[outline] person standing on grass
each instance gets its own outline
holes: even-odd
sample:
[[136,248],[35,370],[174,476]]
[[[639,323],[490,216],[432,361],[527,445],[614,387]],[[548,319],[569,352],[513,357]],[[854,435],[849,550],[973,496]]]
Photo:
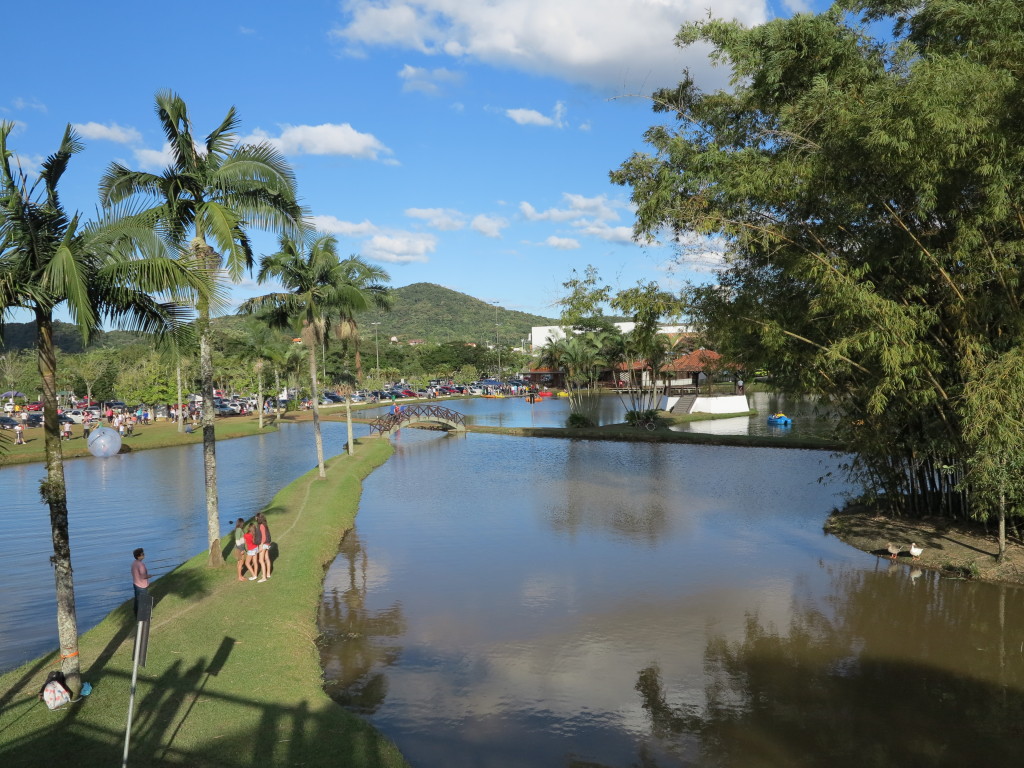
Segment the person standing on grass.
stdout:
[[259,551],[254,539],[253,526],[251,523],[245,527],[243,536],[246,547],[246,559],[245,563],[251,574],[247,580],[257,580],[257,570],[256,559]]
[[268,525],[265,517],[261,511],[256,516],[256,521],[259,528],[260,536],[260,543],[258,546],[258,563],[262,571],[262,576],[258,581],[263,582],[271,577],[271,564],[270,555],[271,539]]
[[239,581],[244,581],[245,579],[242,574],[245,563],[247,546],[244,537],[244,519],[238,518],[234,529],[235,547],[234,551],[237,565],[237,576]]
[[145,556],[144,548],[138,548],[133,551],[134,560],[131,566],[131,571],[134,590],[134,612],[137,620],[139,612],[140,599],[148,597],[148,589],[150,578],[148,571],[143,561]]
[[25,445],[24,434],[25,426],[20,422],[15,425],[14,429],[15,435],[15,445]]

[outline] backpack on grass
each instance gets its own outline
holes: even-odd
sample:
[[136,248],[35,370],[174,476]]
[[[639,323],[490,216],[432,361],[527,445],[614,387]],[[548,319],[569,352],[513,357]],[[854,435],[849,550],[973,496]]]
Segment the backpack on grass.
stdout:
[[71,699],[70,691],[67,689],[65,675],[59,671],[52,671],[48,675],[40,692],[39,696],[50,710],[56,710],[68,703]]

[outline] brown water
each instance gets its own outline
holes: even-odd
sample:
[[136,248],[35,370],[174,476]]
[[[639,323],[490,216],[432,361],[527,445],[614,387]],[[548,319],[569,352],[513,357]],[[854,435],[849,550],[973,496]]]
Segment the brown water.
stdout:
[[413,766],[618,766],[852,766],[1019,765],[1024,704],[1024,591],[949,580],[860,553],[821,533],[822,522],[845,488],[816,482],[835,462],[822,452],[521,439],[474,434],[455,438],[405,429],[396,456],[367,479],[355,532],[347,538],[324,586],[322,659],[330,695],[361,713],[396,741]]

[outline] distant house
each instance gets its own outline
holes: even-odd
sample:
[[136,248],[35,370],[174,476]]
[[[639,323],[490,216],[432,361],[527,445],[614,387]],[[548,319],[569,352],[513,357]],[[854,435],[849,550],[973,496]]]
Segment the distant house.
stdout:
[[[723,366],[721,355],[713,350],[699,349],[675,358],[661,367],[659,371],[658,381],[659,385],[671,387],[697,387],[702,380],[701,376],[720,370]],[[631,367],[634,373],[634,382],[642,386],[650,386],[652,373],[647,361],[637,361],[631,366],[623,363],[616,367],[620,381],[626,381],[625,373]]]

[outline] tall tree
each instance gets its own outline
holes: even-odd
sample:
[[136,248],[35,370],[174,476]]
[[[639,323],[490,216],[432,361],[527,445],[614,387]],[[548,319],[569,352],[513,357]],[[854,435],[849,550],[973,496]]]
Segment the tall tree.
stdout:
[[[391,307],[390,289],[385,284],[391,280],[389,274],[382,268],[370,264],[358,256],[353,255],[341,261],[341,270],[343,277],[343,282],[353,294],[360,294],[359,307],[368,308],[372,307],[382,311],[389,311]],[[349,340],[353,343],[357,381],[361,384],[363,379],[360,350],[361,339],[356,319],[357,305],[350,302],[337,323],[336,333],[339,339]]]
[[[715,19],[685,26],[677,38],[680,45],[705,44],[732,67],[733,90],[706,94],[690,79],[654,95],[655,109],[678,123],[653,127],[646,136],[654,152],[634,155],[612,177],[632,188],[638,237],[692,233],[714,237],[726,251],[717,285],[694,288],[696,318],[725,355],[771,371],[776,385],[790,392],[819,393],[839,412],[839,434],[853,452],[852,468],[883,503],[904,511],[973,514],[967,467],[991,467],[990,478],[1003,475],[995,458],[1009,445],[1024,451],[1024,426],[1010,419],[995,440],[965,439],[965,421],[992,401],[977,377],[1024,344],[1020,273],[1024,272],[1024,146],[1019,129],[1024,113],[1020,3],[1007,0],[980,3],[963,0],[850,0],[818,15],[802,14],[749,29]],[[1024,390],[1024,371],[1003,380],[1016,393]],[[892,24],[892,38],[873,39],[865,31]]]
[[307,351],[316,451],[320,477],[325,477],[323,447],[319,416],[319,395],[317,385],[317,349],[325,344],[329,328],[346,314],[366,309],[369,303],[363,293],[345,282],[345,273],[338,258],[336,238],[329,235],[309,236],[308,244],[289,237],[281,237],[279,251],[261,258],[258,280],[261,284],[270,279],[276,280],[287,290],[252,298],[244,302],[238,310],[243,313],[258,314],[272,327],[283,328],[297,327]]
[[75,696],[81,688],[80,664],[68,519],[69,514],[57,413],[57,367],[53,331],[53,314],[59,307],[72,317],[86,343],[104,319],[133,330],[162,333],[172,329],[188,316],[184,307],[198,296],[213,300],[206,273],[185,259],[169,258],[153,228],[153,221],[145,216],[120,216],[113,210],[96,222],[82,224],[78,215],[67,212],[60,199],[57,189],[72,156],[84,148],[69,124],[57,150],[43,162],[37,181],[30,186],[24,174],[12,170],[8,138],[15,124],[0,121],[0,323],[15,309],[26,309],[35,315],[38,369],[42,384],[46,475],[39,488],[50,513],[57,603],[57,622],[62,668]]
[[[134,171],[114,162],[100,182],[101,199],[105,205],[136,197],[154,203],[153,209],[177,244],[189,241],[193,257],[211,270],[225,268],[231,279],[238,279],[254,261],[246,228],[251,227],[291,233],[301,231],[303,212],[296,199],[294,173],[283,157],[268,143],[238,144],[236,131],[239,121],[233,106],[222,121],[199,145],[195,139],[184,100],[169,90],[156,94],[156,113],[168,143],[171,162],[161,174]],[[211,304],[202,299],[197,306],[203,405],[203,447],[210,565],[222,565],[216,479],[216,457],[213,402],[214,374],[210,335]]]

